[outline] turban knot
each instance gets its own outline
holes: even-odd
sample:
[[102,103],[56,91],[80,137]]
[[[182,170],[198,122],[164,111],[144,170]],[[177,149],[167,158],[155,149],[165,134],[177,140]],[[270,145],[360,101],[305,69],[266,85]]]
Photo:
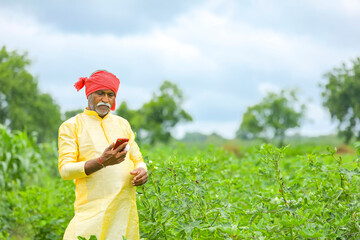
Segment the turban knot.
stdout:
[[79,79],[74,85],[77,90],[78,91],[84,87],[85,83],[85,81],[89,78],[85,77],[80,77]]
[[[109,89],[113,91],[116,97],[120,82],[118,78],[113,74],[106,71],[98,71],[90,76],[89,78],[85,77],[80,77],[79,79],[74,85],[77,90],[78,91],[82,89],[85,85],[85,92],[87,97],[92,93],[99,90],[105,90]],[[114,103],[111,108],[111,110],[115,110],[115,100]]]

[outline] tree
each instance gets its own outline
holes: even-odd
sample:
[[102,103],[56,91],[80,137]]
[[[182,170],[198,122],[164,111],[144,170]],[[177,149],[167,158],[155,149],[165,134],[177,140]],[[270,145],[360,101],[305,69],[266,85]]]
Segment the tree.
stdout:
[[1,115],[0,119],[0,123],[5,125],[12,130],[18,130],[30,133],[34,131],[38,132],[38,140],[41,141],[48,140],[56,138],[58,127],[61,121],[60,108],[53,100],[49,94],[40,93],[38,88],[37,81],[26,69],[31,63],[26,54],[20,55],[16,51],[8,52],[5,47],[2,47],[0,54],[0,111]]
[[124,101],[117,110],[115,113],[127,119],[131,124],[133,129],[137,134],[138,138],[143,141],[146,141],[152,144],[157,141],[164,142],[168,142],[171,138],[171,131],[178,123],[192,120],[191,116],[182,108],[182,106],[184,99],[182,91],[174,84],[169,81],[165,81],[160,87],[158,93],[153,93],[153,96],[151,100],[143,105],[139,110],[130,110]]
[[181,122],[192,121],[192,117],[182,108],[182,106],[184,99],[182,91],[174,84],[169,81],[163,81],[165,82],[161,85],[158,93],[154,93],[152,98],[149,103],[144,104],[141,110],[141,113],[144,117],[144,121],[143,128],[147,133],[146,137],[150,143],[154,143],[157,140],[163,142],[168,142],[171,137],[171,129]]
[[246,112],[244,113],[242,121],[236,134],[238,138],[251,139],[262,137],[266,139],[270,138],[279,139],[279,145],[283,145],[284,138],[287,130],[292,128],[299,127],[302,119],[304,118],[305,106],[301,105],[297,111],[295,106],[297,101],[296,93],[294,90],[287,92],[283,90],[280,94],[270,93],[259,103],[253,106],[248,107]]
[[116,114],[124,118],[130,122],[133,131],[138,132],[141,130],[143,123],[143,118],[140,114],[139,110],[134,110],[130,109],[125,101],[123,101],[119,106],[116,111]]
[[253,139],[258,138],[263,131],[264,131],[264,127],[265,123],[261,123],[262,119],[257,119],[257,115],[256,117],[257,112],[261,111],[261,106],[256,105],[252,107],[248,107],[247,111],[244,113],[241,125],[239,129],[236,134],[238,138],[243,139]]
[[360,57],[352,61],[352,66],[348,67],[344,62],[340,67],[335,68],[331,71],[324,74],[324,76],[328,81],[326,84],[322,85],[323,89],[322,94],[323,100],[323,104],[330,112],[332,120],[338,120],[339,122],[338,127],[339,135],[344,137],[347,144],[355,135],[358,141],[360,138]]

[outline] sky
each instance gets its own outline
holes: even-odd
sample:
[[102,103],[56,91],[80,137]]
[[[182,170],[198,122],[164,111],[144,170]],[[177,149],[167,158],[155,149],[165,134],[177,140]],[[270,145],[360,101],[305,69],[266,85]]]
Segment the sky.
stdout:
[[242,1],[236,0],[192,0],[170,1],[157,0],[149,1],[134,0],[130,1],[108,0],[99,1],[87,0],[55,0],[51,1],[29,0],[0,1],[0,46],[6,46],[8,51],[27,52],[32,62],[29,71],[37,77],[41,91],[51,94],[63,112],[86,107],[87,103],[84,90],[77,92],[73,86],[79,77],[87,77],[97,69],[105,69],[117,75],[121,82],[117,98],[117,105],[125,100],[130,108],[137,109],[150,100],[153,94],[166,79],[174,83],[184,92],[185,100],[183,107],[193,118],[192,122],[179,124],[172,133],[177,137],[181,137],[187,132],[216,133],[228,138],[233,138],[241,122],[242,115],[248,107],[259,103],[268,92],[278,92],[283,89],[298,89],[298,97],[307,107],[306,118],[301,127],[289,132],[310,136],[330,134],[336,132],[336,122],[331,121],[328,111],[322,106],[321,87],[327,80],[322,76],[331,70],[360,56],[360,0],[301,0],[287,1],[265,0]]

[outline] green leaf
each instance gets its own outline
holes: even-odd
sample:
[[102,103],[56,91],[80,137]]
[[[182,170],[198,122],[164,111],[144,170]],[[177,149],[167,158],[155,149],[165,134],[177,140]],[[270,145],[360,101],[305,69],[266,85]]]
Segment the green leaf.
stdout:
[[340,170],[338,172],[346,175],[348,179],[349,183],[351,183],[353,177],[356,176],[360,176],[360,172],[358,168],[351,170],[346,169],[342,168],[340,168]]

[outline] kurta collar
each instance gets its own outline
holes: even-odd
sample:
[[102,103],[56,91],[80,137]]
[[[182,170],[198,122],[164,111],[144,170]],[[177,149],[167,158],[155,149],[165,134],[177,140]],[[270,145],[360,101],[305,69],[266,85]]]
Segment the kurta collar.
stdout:
[[94,116],[99,120],[101,121],[109,117],[110,116],[110,112],[108,112],[108,114],[103,118],[100,117],[96,111],[90,110],[86,108],[85,107],[84,112],[85,114],[90,116]]

